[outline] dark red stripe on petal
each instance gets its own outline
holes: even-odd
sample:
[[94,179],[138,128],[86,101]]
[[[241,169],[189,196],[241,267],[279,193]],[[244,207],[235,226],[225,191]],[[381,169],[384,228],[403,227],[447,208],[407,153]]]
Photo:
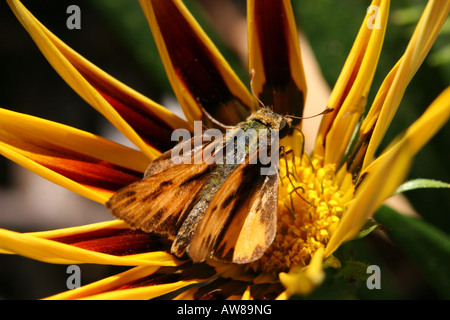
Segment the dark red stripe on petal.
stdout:
[[120,115],[136,132],[146,143],[162,152],[166,151],[174,147],[176,143],[171,140],[171,134],[176,128],[167,123],[161,116],[156,113],[141,101],[121,90],[117,87],[113,86],[99,78],[95,77],[95,74],[86,70],[84,66],[76,63],[78,61],[72,61],[77,69],[90,84],[103,96]]
[[91,187],[97,188],[114,192],[123,187],[142,178],[143,173],[129,169],[113,164],[101,159],[96,158],[59,146],[53,145],[45,141],[21,140],[14,139],[12,144],[23,151],[24,155],[39,164],[72,180],[78,183]]
[[104,161],[87,162],[86,159],[78,160],[80,159],[58,158],[54,158],[50,161],[40,163],[53,171],[54,171],[72,180],[84,185],[106,190],[115,191],[138,180],[142,179],[142,173],[123,168]]
[[263,63],[266,74],[266,80],[268,85],[275,86],[285,86],[290,80],[289,56],[286,36],[287,36],[286,26],[281,19],[285,14],[281,1],[265,0],[258,0],[255,4],[255,23],[259,41],[264,58]]
[[150,275],[134,281],[122,286],[117,288],[116,290],[121,289],[127,289],[148,286],[153,286],[157,285],[173,283],[179,281],[187,281],[195,279],[206,279],[210,278],[216,274],[215,269],[205,264],[195,264],[188,262],[178,267],[162,267],[154,273]]
[[126,104],[103,92],[100,92],[102,95],[113,107],[127,123],[131,125],[138,135],[148,144],[162,152],[166,151],[173,148],[176,145],[177,141],[171,141],[171,135],[176,128],[171,127],[156,115],[144,109],[140,105],[132,104],[130,100]]
[[264,0],[255,0],[254,24],[253,28],[256,30],[261,52],[266,80],[259,98],[265,105],[272,105],[275,111],[281,114],[302,115],[304,100],[304,95],[298,88],[292,78],[291,73],[289,46],[289,28],[286,17],[286,13],[282,1]]
[[232,94],[215,64],[212,54],[206,46],[198,37],[192,29],[188,22],[178,9],[173,1],[152,0],[152,3],[154,7],[155,15],[171,61],[177,75],[189,92],[206,111],[215,118],[223,123],[232,125],[241,121],[249,115],[249,111],[242,101]]
[[52,240],[89,250],[102,253],[119,256],[136,254],[148,252],[161,251],[165,250],[168,246],[166,242],[159,237],[153,234],[145,233],[139,230],[106,228],[90,232],[50,239]]

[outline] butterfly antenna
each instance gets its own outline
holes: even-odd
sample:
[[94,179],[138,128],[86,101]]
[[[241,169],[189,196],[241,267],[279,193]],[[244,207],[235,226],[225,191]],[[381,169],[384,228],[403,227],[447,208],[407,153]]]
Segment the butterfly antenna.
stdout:
[[263,108],[267,108],[266,107],[264,104],[258,97],[255,93],[254,90],[254,85],[253,87],[255,73],[256,73],[254,69],[251,69],[251,75],[250,86],[251,92],[253,96],[259,103]]
[[[205,108],[200,104],[199,105],[200,109],[201,109],[204,116],[212,123],[213,123],[223,130],[235,128],[232,126],[226,125],[217,120],[207,112]],[[208,128],[202,121],[202,125],[204,129],[208,129]]]
[[328,108],[321,112],[317,114],[311,116],[303,117],[299,117],[291,115],[288,115],[287,117],[301,120],[305,119],[309,119],[322,115],[329,113],[335,110],[333,109],[335,108],[329,107]]

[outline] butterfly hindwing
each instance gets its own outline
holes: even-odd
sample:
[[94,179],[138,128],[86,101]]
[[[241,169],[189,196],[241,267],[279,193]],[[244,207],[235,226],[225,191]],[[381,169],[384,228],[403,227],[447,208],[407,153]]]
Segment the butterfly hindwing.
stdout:
[[278,184],[277,175],[266,176],[261,187],[251,194],[251,198],[246,201],[246,203],[236,208],[236,212],[227,228],[223,231],[219,242],[216,247],[213,256],[216,259],[224,261],[231,261],[235,263],[248,263],[259,259],[271,244],[276,234],[277,216]]
[[[217,165],[213,164],[211,167],[211,178],[204,185],[189,208],[189,212],[178,230],[177,235],[172,243],[171,252],[180,257],[186,250],[202,219],[212,199],[219,188],[236,166],[237,165]],[[239,130],[230,130],[227,136],[223,135],[216,138],[213,142],[202,145],[202,160],[208,163],[214,162],[216,156],[226,153],[226,149],[234,151],[234,147],[229,148],[229,145],[234,143],[233,138],[236,134],[239,134]]]
[[248,158],[245,163],[239,165],[230,175],[214,196],[189,246],[189,255],[195,261],[199,262],[211,257],[223,261],[239,263],[245,263],[255,260],[261,256],[273,240],[276,228],[277,184],[277,175],[264,176],[260,172],[260,165],[248,165]]

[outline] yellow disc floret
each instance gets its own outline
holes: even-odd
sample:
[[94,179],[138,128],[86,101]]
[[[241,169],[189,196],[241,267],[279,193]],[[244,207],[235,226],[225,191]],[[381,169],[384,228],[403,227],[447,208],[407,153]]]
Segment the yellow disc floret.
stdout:
[[249,265],[250,268],[275,275],[279,273],[288,271],[292,268],[306,266],[317,249],[324,247],[338,224],[344,210],[344,206],[342,202],[343,193],[339,188],[336,177],[336,166],[332,164],[322,165],[321,159],[311,159],[304,155],[302,159],[297,158],[293,161],[287,161],[285,156],[280,162],[280,175],[277,234],[275,240],[261,259]]

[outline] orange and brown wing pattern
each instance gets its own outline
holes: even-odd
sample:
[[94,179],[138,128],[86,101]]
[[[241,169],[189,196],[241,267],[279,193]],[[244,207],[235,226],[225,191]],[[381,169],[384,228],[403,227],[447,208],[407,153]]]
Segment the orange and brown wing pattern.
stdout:
[[209,166],[205,164],[182,164],[171,167],[164,171],[148,177],[140,181],[134,183],[118,191],[107,203],[107,207],[115,217],[123,220],[132,227],[140,229],[146,232],[154,232],[166,235],[172,240],[175,236],[180,224],[184,219],[187,210],[204,184],[209,178],[210,170]]
[[191,258],[195,261],[199,262],[211,257],[219,260],[240,263],[247,263],[260,257],[273,240],[276,228],[277,182],[277,175],[265,176],[260,174],[260,166],[245,163],[238,166],[219,189],[212,200],[191,242],[188,250]]
[[220,260],[231,261],[235,263],[247,263],[259,259],[272,243],[276,233],[278,189],[278,175],[265,176],[263,185],[251,194],[251,198],[241,205],[233,209],[233,217],[228,227],[222,235],[214,254],[214,258]]

